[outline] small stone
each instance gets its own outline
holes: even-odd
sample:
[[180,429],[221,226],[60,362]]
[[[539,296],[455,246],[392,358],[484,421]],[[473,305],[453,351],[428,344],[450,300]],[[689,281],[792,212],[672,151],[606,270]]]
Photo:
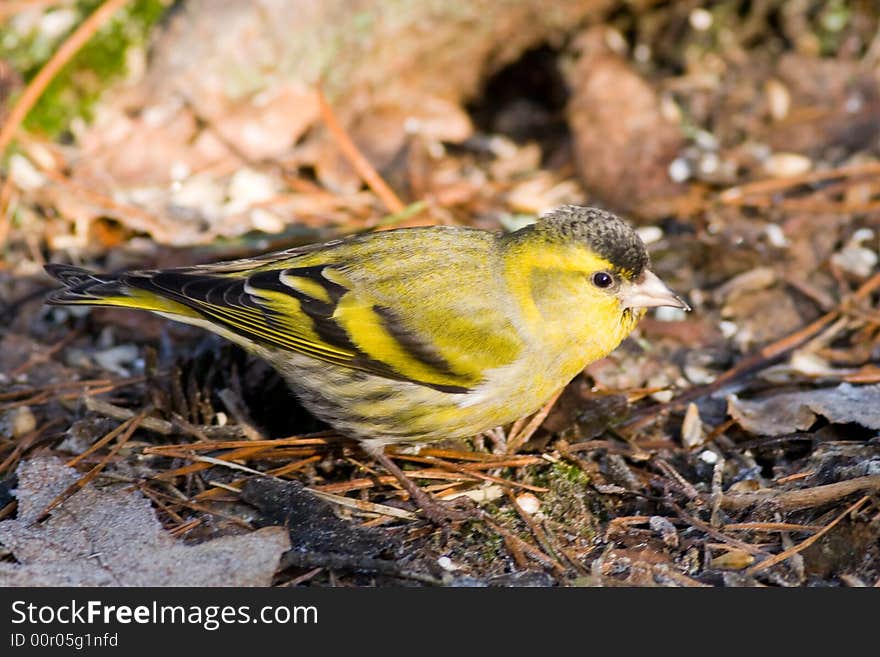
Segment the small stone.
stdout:
[[138,358],[138,350],[136,346],[131,344],[112,347],[92,354],[92,359],[102,368],[113,372],[123,376],[130,376],[133,364]]
[[437,562],[440,567],[448,572],[452,572],[459,569],[459,568],[449,557],[444,555],[438,558]]
[[765,91],[771,116],[776,121],[781,121],[787,117],[790,109],[791,101],[791,97],[787,87],[777,79],[772,78],[767,81],[765,87]]
[[711,450],[707,449],[700,453],[699,458],[705,463],[710,465],[714,465],[719,461],[719,457],[717,453]]
[[861,279],[863,279],[873,274],[878,262],[878,254],[873,250],[860,246],[849,245],[831,256],[831,261],[836,267]]
[[723,337],[729,339],[736,335],[739,330],[737,324],[731,321],[725,320],[724,321],[720,321],[718,325]]
[[10,157],[9,164],[9,175],[19,189],[26,191],[38,189],[45,186],[47,182],[45,176],[26,158],[19,153],[15,153]]
[[529,515],[535,515],[540,509],[541,502],[534,494],[526,492],[519,495],[516,499],[517,503],[523,511]]
[[697,405],[692,402],[688,405],[682,425],[681,434],[683,446],[690,449],[703,445],[706,437],[702,422]]
[[35,416],[29,406],[21,406],[10,411],[9,421],[13,438],[19,438],[35,430],[37,424]]
[[674,525],[666,518],[662,516],[652,516],[649,520],[649,526],[651,530],[659,534],[666,545],[672,548],[678,547],[679,543],[679,538],[678,533]]
[[763,168],[768,175],[779,178],[793,177],[806,173],[812,168],[813,164],[812,160],[806,156],[795,153],[776,153],[768,157],[764,163]]
[[696,8],[689,13],[689,22],[692,28],[698,31],[704,32],[711,28],[713,21],[713,16],[709,11],[703,8]]
[[767,224],[764,229],[764,231],[769,243],[776,248],[785,248],[791,244],[780,226],[776,224]]
[[686,181],[691,177],[693,172],[689,163],[683,158],[679,157],[674,159],[669,165],[668,174],[672,181],[678,183],[682,183]]

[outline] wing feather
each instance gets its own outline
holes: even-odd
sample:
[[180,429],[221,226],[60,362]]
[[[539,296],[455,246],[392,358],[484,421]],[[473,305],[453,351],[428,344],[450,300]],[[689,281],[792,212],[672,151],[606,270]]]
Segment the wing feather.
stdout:
[[[381,239],[341,242],[318,248],[297,249],[252,261],[241,261],[170,270],[124,274],[121,280],[129,287],[144,290],[181,304],[208,320],[266,346],[301,353],[320,360],[398,380],[409,381],[448,392],[465,393],[480,384],[488,367],[502,365],[516,357],[522,346],[509,317],[488,260],[492,256],[490,239],[481,231],[460,231],[451,251],[444,243],[452,232],[432,229],[437,251],[413,251],[404,240],[413,238],[414,229],[388,232]],[[465,271],[469,277],[466,296],[462,294],[461,281],[450,280],[446,267],[451,271]],[[463,260],[461,267],[449,267],[457,257]],[[419,308],[418,315],[404,311],[410,308]]]

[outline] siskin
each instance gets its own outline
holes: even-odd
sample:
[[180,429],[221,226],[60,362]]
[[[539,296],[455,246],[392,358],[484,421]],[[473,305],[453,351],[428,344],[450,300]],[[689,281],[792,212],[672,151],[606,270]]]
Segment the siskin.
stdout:
[[609,354],[634,328],[649,306],[689,307],[651,271],[648,251],[638,235],[616,215],[594,208],[564,205],[544,215],[534,224],[507,235],[460,227],[433,226],[377,232],[230,262],[173,269],[100,274],[61,264],[47,264],[47,272],[68,286],[49,295],[49,304],[118,306],[145,310],[216,332],[272,363],[310,412],[355,439],[399,479],[429,517],[443,515],[383,452],[385,444],[469,437],[532,413],[590,363]]

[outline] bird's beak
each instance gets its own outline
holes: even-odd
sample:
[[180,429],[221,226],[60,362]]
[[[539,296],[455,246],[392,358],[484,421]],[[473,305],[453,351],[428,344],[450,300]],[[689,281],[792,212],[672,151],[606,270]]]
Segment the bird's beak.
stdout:
[[690,306],[680,297],[671,290],[652,272],[646,269],[637,281],[621,287],[620,294],[621,303],[626,308],[641,308],[667,306],[679,308],[690,311]]

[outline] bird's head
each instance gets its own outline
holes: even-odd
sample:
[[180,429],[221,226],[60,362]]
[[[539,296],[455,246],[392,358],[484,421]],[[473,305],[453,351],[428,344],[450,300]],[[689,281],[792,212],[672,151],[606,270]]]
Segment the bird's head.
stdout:
[[544,293],[538,293],[533,282],[533,294],[536,298],[557,296],[547,293],[552,285],[551,280],[566,280],[566,287],[578,289],[578,297],[587,303],[637,320],[650,307],[667,306],[689,310],[689,305],[650,270],[650,257],[643,241],[629,225],[612,213],[595,208],[569,205],[559,207],[541,216],[536,223],[512,234],[511,241],[518,245],[524,268],[534,278],[547,271]]

